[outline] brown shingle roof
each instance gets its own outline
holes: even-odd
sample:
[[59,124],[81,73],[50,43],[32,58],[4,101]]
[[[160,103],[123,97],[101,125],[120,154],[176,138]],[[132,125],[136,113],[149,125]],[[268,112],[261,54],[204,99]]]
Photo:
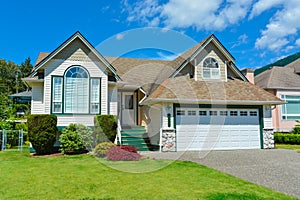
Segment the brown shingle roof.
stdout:
[[261,104],[279,104],[283,103],[280,99],[253,84],[236,79],[233,80],[229,79],[228,82],[214,81],[197,81],[187,76],[180,76],[182,77],[170,78],[163,82],[153,94],[149,96],[147,102],[154,101],[160,102],[160,99],[174,101],[172,102],[189,101],[187,100],[195,101],[211,103],[215,102],[226,103],[231,104],[229,102],[239,104],[241,103],[245,105],[254,103]]
[[119,76],[121,77],[122,81],[124,81],[134,85],[142,86],[145,91],[149,94],[155,89],[166,79],[175,71],[171,61],[157,60],[136,59],[132,58],[123,58],[105,57],[116,69]]
[[50,54],[51,53],[45,52],[40,52],[38,56],[34,65],[35,66],[38,64]]
[[267,70],[260,74],[255,77],[255,84],[256,84],[261,87],[267,89],[278,89],[282,88],[289,89],[300,89],[300,75],[296,73],[300,65],[300,59],[297,59],[297,60],[283,67],[277,67],[275,66],[268,70]]

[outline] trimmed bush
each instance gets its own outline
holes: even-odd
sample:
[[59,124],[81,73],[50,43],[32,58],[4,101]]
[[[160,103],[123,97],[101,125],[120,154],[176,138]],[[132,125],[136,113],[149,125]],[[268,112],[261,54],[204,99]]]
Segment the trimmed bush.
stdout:
[[127,151],[122,149],[118,146],[114,146],[116,147],[112,147],[107,151],[106,156],[107,159],[113,161],[136,161],[140,160],[141,156],[139,153],[135,153]]
[[94,151],[94,155],[97,157],[105,158],[104,157],[106,156],[107,150],[108,150],[113,147],[116,146],[114,143],[110,142],[103,142],[99,144],[95,147]]
[[57,117],[54,115],[40,114],[42,115],[30,115],[27,117],[28,133],[29,140],[36,151],[36,154],[48,154],[52,153],[53,147],[54,144],[56,140],[57,130]]
[[117,132],[117,117],[113,115],[96,115],[94,119],[94,123],[95,131],[94,129],[95,138],[95,142],[97,142],[96,144],[103,142],[107,142],[109,141],[114,142]]
[[274,136],[275,143],[288,144],[300,144],[300,134],[296,134],[284,133],[275,133]]
[[67,154],[78,154],[90,151],[92,151],[93,139],[92,134],[92,130],[88,127],[81,124],[71,124],[62,130],[62,134],[60,136],[60,142],[61,152]]

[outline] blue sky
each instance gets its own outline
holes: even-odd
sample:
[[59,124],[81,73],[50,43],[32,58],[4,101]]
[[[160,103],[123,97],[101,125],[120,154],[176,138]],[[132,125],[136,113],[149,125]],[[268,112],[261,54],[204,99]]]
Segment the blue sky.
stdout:
[[222,43],[235,57],[237,66],[241,69],[248,67],[255,68],[271,63],[283,57],[300,51],[300,39],[299,35],[300,23],[300,0],[214,0],[210,1],[204,0],[126,0],[116,1],[100,0],[76,1],[63,0],[41,1],[33,0],[23,1],[12,0],[10,1],[1,1],[0,20],[1,24],[0,39],[0,58],[20,64],[29,56],[34,62],[39,52],[51,52],[75,32],[79,31],[105,56],[150,57],[156,59],[171,59],[211,34],[215,34]]

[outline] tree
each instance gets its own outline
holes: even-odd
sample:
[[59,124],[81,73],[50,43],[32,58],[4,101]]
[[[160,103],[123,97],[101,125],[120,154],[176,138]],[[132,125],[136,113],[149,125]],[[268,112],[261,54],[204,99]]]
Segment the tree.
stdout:
[[28,57],[20,66],[20,71],[22,75],[23,78],[28,76],[31,72],[33,68],[33,66],[32,66],[30,57]]

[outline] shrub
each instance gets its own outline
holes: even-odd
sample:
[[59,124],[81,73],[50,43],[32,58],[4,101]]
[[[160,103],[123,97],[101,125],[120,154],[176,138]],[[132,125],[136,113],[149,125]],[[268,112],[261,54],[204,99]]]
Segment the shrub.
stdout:
[[300,126],[295,126],[291,132],[291,133],[296,134],[300,134]]
[[112,147],[117,146],[114,143],[110,142],[103,142],[99,144],[95,147],[94,151],[94,155],[97,157],[101,157],[102,158],[106,156],[107,150],[108,150]]
[[134,153],[138,153],[138,150],[140,149],[133,147],[135,146],[130,146],[124,145],[120,147],[122,149],[126,151]]
[[120,148],[119,146],[114,146],[116,147],[112,147],[107,151],[106,156],[106,157],[108,160],[117,161],[136,161],[140,160],[141,156],[141,155],[137,153],[129,152]]
[[92,151],[92,145],[93,139],[92,134],[92,130],[88,127],[81,124],[71,124],[62,130],[62,134],[60,136],[61,149],[62,153],[71,154],[76,154],[83,153],[88,151]]
[[284,133],[275,133],[274,136],[275,143],[288,144],[300,144],[300,134],[296,134]]
[[98,143],[109,141],[114,142],[117,132],[117,117],[113,115],[98,115],[94,117],[95,135],[95,141]]
[[30,115],[27,117],[28,133],[29,140],[36,151],[37,154],[48,154],[52,153],[53,146],[56,140],[57,130],[57,117],[53,115],[42,114],[40,115]]

